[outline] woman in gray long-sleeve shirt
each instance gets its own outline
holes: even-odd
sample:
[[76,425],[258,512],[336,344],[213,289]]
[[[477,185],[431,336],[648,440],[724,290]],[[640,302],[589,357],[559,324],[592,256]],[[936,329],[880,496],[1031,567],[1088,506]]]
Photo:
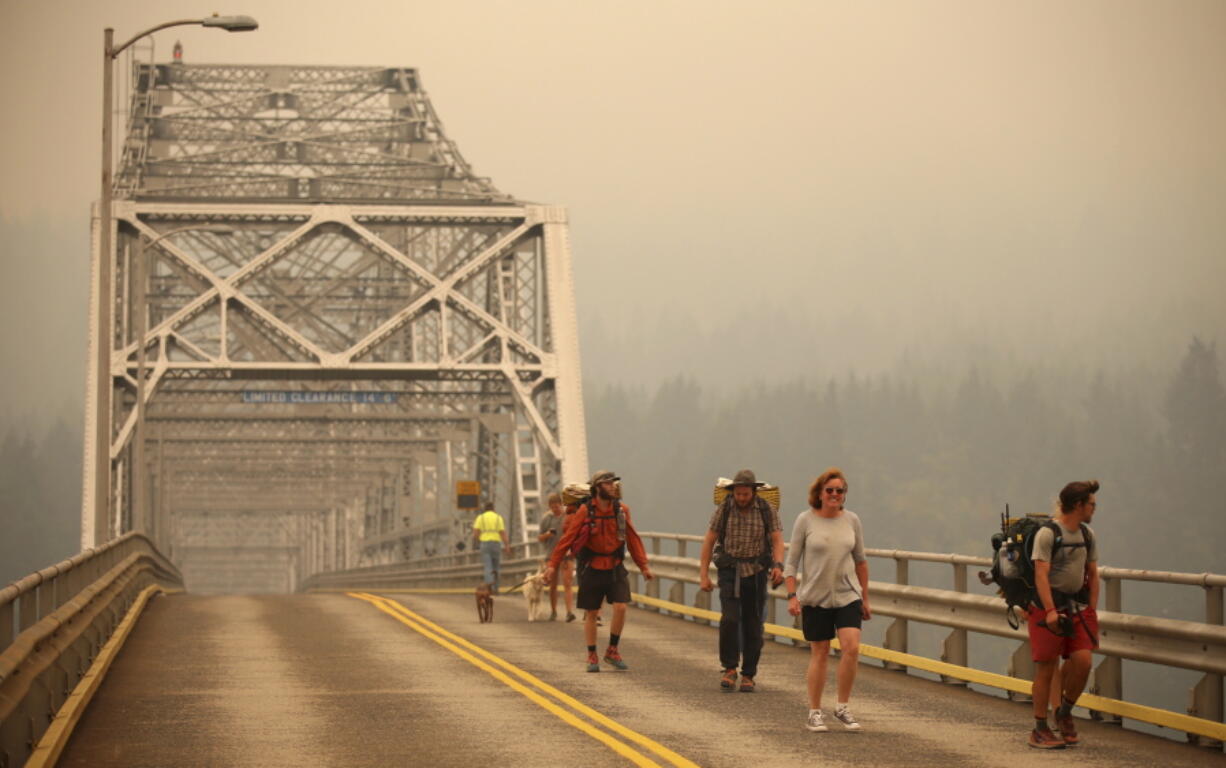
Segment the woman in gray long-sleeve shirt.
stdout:
[[[842,472],[833,466],[816,479],[809,491],[810,509],[801,513],[795,524],[784,572],[791,616],[803,616],[802,623],[805,639],[810,642],[811,653],[807,674],[810,708],[806,728],[816,732],[827,732],[821,705],[831,639],[838,635],[841,653],[837,674],[837,705],[833,715],[848,730],[862,730],[847,706],[857,669],[862,620],[871,618],[868,596],[868,571],[860,519],[855,513],[843,507],[849,486]],[[797,572],[805,575],[797,591]]]

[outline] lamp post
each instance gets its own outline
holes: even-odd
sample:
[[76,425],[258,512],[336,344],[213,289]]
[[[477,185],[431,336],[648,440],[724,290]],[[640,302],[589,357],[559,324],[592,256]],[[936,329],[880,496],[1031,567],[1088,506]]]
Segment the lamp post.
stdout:
[[233,227],[220,224],[199,224],[179,227],[160,234],[145,246],[143,234],[137,234],[133,258],[134,293],[132,303],[136,311],[134,335],[138,345],[137,354],[136,421],[133,434],[132,479],[132,529],[144,532],[160,544],[159,538],[165,533],[158,526],[152,525],[147,508],[147,479],[144,474],[145,468],[145,408],[147,328],[146,285],[149,273],[146,249],[151,249],[166,238],[186,232],[210,232],[220,235],[233,235]]
[[118,55],[138,40],[156,31],[173,26],[194,25],[218,28],[234,32],[255,30],[258,26],[256,20],[248,16],[215,16],[166,22],[143,31],[117,47],[113,45],[114,29],[109,27],[104,30],[101,189],[99,205],[99,248],[97,308],[95,317],[97,345],[95,367],[93,468],[93,530],[82,533],[89,535],[91,544],[96,546],[110,538],[112,405],[111,351],[114,340],[111,328],[113,301],[111,280],[112,178],[113,139],[112,134],[113,64]]

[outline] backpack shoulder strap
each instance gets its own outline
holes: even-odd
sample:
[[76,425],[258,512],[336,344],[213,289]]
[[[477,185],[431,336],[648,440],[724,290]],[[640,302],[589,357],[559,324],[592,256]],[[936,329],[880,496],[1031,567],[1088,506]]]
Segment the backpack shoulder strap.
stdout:
[[1085,570],[1088,578],[1090,563],[1089,553],[1093,544],[1093,536],[1088,526],[1082,521],[1080,527],[1086,553]]
[[766,555],[771,553],[770,543],[771,533],[771,508],[769,502],[759,496],[754,496],[757,500],[764,528],[765,551]]
[[1049,520],[1042,525],[1042,528],[1046,528],[1052,531],[1054,539],[1052,546],[1052,552],[1053,560],[1056,550],[1063,545],[1063,537],[1061,528],[1055,520]]
[[724,547],[730,505],[728,500],[732,497],[729,493],[721,503],[719,528],[718,529],[717,543],[721,551]]

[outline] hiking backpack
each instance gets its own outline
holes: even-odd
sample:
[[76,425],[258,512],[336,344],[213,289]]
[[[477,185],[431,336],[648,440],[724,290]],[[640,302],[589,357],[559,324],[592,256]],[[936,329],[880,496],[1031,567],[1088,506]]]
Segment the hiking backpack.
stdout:
[[[1007,509],[1001,516],[1001,531],[992,535],[991,542],[994,551],[991,572],[980,572],[979,577],[983,584],[996,584],[1006,603],[1006,618],[1011,628],[1018,629],[1021,623],[1014,610],[1018,606],[1025,612],[1033,605],[1039,605],[1032,557],[1034,537],[1043,527],[1053,530],[1052,561],[1060,547],[1087,547],[1087,552],[1092,544],[1092,535],[1084,523],[1080,524],[1083,541],[1079,543],[1065,543],[1061,526],[1052,517],[1028,515],[1020,518],[1010,518]],[[1053,598],[1058,602],[1073,597],[1053,590]],[[1081,594],[1087,591],[1083,582],[1083,589],[1074,596],[1084,602],[1089,598]]]
[[724,541],[726,536],[729,517],[731,513],[731,505],[726,501],[721,504],[721,515],[718,532],[718,537],[713,550],[713,562],[717,569],[735,567],[738,563],[743,561],[748,562],[757,561],[767,568],[773,565],[773,556],[771,542],[771,518],[772,508],[769,502],[756,495],[753,500],[761,515],[764,528],[763,552],[758,556],[753,558],[736,558],[724,552]]
[[[587,508],[587,519],[576,523],[580,527],[570,545],[571,555],[575,557],[580,568],[585,568],[593,556],[606,555],[620,561],[624,559],[625,549],[625,531],[626,527],[625,516],[619,500],[612,500],[612,515],[597,515],[594,500],[590,496],[576,501],[577,508]],[[591,536],[595,530],[597,519],[617,519],[621,545],[611,553],[598,553],[588,547]]]

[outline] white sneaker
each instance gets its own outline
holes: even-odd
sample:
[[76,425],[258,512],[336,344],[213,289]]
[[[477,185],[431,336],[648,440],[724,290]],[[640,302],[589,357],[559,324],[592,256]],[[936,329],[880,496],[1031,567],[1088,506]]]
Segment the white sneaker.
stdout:
[[808,718],[806,725],[807,729],[814,732],[826,732],[829,730],[823,719],[823,712],[819,709],[812,713]]
[[846,730],[856,731],[863,730],[847,707],[840,707],[835,710],[834,714],[835,718],[843,724]]

